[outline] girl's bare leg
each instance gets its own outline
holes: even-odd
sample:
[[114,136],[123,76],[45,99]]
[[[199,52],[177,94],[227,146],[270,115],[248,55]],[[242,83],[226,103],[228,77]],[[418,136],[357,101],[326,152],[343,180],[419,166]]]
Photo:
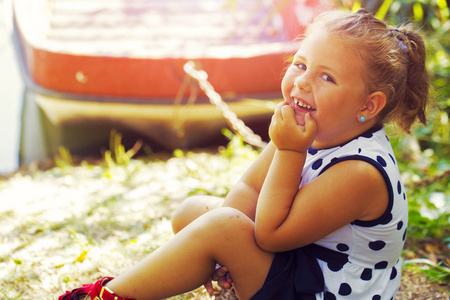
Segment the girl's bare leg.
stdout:
[[172,229],[175,234],[185,227],[200,216],[207,212],[219,207],[223,204],[224,199],[219,197],[210,196],[204,195],[199,195],[187,198],[178,206],[172,218]]
[[254,239],[254,222],[244,214],[236,209],[223,207],[207,212],[184,228],[167,243],[152,253],[144,260],[131,270],[111,281],[106,285],[119,296],[140,299],[159,299],[183,293],[194,289],[202,285],[208,280],[213,272],[216,262],[222,265],[226,265],[233,279],[236,291],[240,299],[248,299],[262,287],[273,259],[273,253],[265,252],[259,248]]
[[256,203],[257,197],[253,200],[249,200],[248,198],[242,199],[242,197],[234,197],[229,195],[226,199],[218,197],[205,195],[197,195],[185,199],[179,206],[172,217],[172,228],[174,233],[177,233],[194,220],[205,213],[219,207],[232,207],[237,209],[244,213],[253,220],[254,220],[256,209]]

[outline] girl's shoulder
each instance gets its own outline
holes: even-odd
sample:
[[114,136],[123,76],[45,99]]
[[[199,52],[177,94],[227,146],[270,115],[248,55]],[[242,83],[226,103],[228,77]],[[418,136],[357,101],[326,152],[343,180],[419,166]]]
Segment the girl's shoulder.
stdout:
[[394,172],[398,169],[396,160],[389,139],[386,134],[384,127],[374,128],[346,143],[332,148],[324,149],[309,149],[305,164],[303,176],[306,182],[318,177],[331,167],[341,162],[350,160],[363,161],[373,165],[383,173],[389,173]]

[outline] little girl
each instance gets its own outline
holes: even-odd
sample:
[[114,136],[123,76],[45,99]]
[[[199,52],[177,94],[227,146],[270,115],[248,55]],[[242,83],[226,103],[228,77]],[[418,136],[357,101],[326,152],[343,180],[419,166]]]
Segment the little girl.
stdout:
[[[321,14],[310,26],[282,81],[283,102],[276,107],[269,130],[271,142],[224,200],[210,197],[193,197],[185,201],[178,210],[173,221],[175,236],[132,269],[115,278],[107,277],[61,296],[60,299],[159,299],[190,291],[215,278],[222,287],[229,287],[232,280],[224,275],[230,273],[238,299],[393,299],[400,285],[401,253],[406,235],[408,210],[405,192],[394,155],[383,125],[391,121],[407,133],[416,119],[426,124],[425,112],[429,86],[425,63],[425,50],[422,38],[409,26],[391,28],[362,9],[355,13],[336,11]],[[216,263],[226,267],[215,270]]]

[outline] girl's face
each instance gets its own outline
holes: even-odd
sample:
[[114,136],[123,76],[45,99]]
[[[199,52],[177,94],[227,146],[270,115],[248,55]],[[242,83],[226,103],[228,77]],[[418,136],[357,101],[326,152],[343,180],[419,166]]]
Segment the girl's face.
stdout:
[[317,124],[317,132],[312,147],[317,148],[329,148],[343,143],[358,135],[357,129],[362,125],[358,120],[358,112],[364,105],[367,94],[363,78],[363,64],[361,58],[340,39],[329,34],[321,29],[310,34],[302,43],[282,81],[282,91],[285,102],[294,107],[296,123],[303,126],[306,113],[310,111]]

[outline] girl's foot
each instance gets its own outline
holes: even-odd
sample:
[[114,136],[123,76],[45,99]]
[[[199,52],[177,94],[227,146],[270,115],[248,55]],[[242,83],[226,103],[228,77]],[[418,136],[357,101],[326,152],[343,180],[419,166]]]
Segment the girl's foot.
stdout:
[[113,279],[113,277],[105,277],[92,284],[88,284],[76,289],[72,290],[73,291],[68,291],[57,299],[62,300],[86,300],[90,299],[95,300],[136,300],[133,298],[125,297],[127,298],[120,297],[114,294],[115,293],[105,286],[107,283]]

